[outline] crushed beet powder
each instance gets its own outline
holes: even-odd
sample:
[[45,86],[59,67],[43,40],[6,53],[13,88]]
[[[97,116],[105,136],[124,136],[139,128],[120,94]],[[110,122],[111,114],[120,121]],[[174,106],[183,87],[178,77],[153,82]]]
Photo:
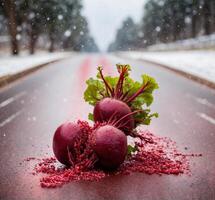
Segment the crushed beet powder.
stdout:
[[170,139],[165,137],[158,137],[148,131],[139,130],[138,134],[142,136],[141,139],[136,139],[135,145],[138,150],[137,152],[127,157],[124,163],[118,169],[113,172],[107,172],[100,169],[87,169],[82,166],[84,165],[76,165],[70,168],[63,166],[59,166],[59,165],[55,157],[48,158],[38,159],[32,157],[25,159],[25,161],[38,160],[40,162],[36,164],[32,175],[36,175],[41,173],[46,175],[40,179],[40,183],[41,187],[50,188],[58,187],[63,185],[72,181],[86,180],[91,181],[97,181],[105,177],[110,176],[121,174],[125,175],[136,172],[142,173],[153,174],[172,174],[176,175],[189,172],[189,163],[188,156],[201,156],[201,154],[185,154],[181,153],[177,150],[176,143]]

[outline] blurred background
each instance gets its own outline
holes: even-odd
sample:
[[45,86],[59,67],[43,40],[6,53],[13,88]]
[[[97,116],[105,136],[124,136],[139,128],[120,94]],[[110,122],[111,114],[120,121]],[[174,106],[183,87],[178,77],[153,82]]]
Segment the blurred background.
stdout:
[[0,51],[4,53],[10,51],[13,55],[17,55],[22,51],[27,51],[32,55],[38,50],[45,50],[50,52],[62,50],[69,51],[93,52],[104,51],[112,51],[133,50],[146,49],[151,50],[184,49],[198,49],[203,48],[210,49],[215,47],[215,17],[215,0],[135,0],[131,2],[125,2],[121,0],[113,2],[112,1],[86,0],[49,0],[45,1],[41,0],[0,0]]
[[[200,48],[204,46],[206,48],[214,48],[214,35],[212,35],[215,31],[215,0],[153,0],[149,0],[144,2],[141,19],[136,24],[130,16],[124,20],[117,32],[116,38],[113,43],[111,43],[108,49],[110,50],[128,50],[144,48],[157,50],[161,50],[162,47],[167,49],[172,48],[180,48],[181,44],[181,49],[186,48]],[[171,44],[175,43],[174,47],[169,45],[163,46],[159,44]],[[182,40],[186,40],[186,46],[184,41]],[[205,37],[199,37],[201,36],[207,36]]]
[[[215,152],[215,21],[215,0],[74,0],[0,0],[0,151],[0,199],[95,199],[108,200],[112,199],[123,200],[153,199],[178,200],[215,200],[215,162],[214,158]],[[141,74],[145,73],[155,78],[160,88],[154,94],[154,101],[150,111],[159,113],[159,118],[153,120],[151,124],[145,128],[161,137],[168,137],[175,141],[181,152],[191,155],[201,153],[202,157],[192,159],[190,176],[153,176],[145,174],[135,174],[131,176],[119,176],[107,178],[102,182],[79,182],[72,183],[58,190],[44,190],[39,187],[39,176],[31,176],[32,172],[30,166],[22,164],[23,159],[30,157],[40,158],[53,155],[52,146],[53,133],[59,125],[66,121],[88,120],[87,115],[94,109],[84,101],[83,94],[86,87],[86,80],[90,77],[95,77],[97,73],[97,65],[103,65],[104,74],[115,75],[117,71],[115,67],[116,63],[132,65],[131,77],[135,80],[141,80]]]
[[13,55],[19,54],[23,50],[28,50],[30,54],[34,54],[37,49],[46,49],[50,52],[61,49],[79,51],[98,51],[98,48],[89,31],[88,21],[81,13],[83,6],[81,1],[77,0],[50,0],[46,1],[28,0],[1,0],[0,15],[0,48],[5,51],[10,47]]

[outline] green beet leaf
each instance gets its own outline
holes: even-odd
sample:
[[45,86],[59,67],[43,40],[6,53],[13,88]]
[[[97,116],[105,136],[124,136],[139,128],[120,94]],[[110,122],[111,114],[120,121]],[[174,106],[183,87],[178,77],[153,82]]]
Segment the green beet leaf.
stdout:
[[[148,107],[152,104],[154,99],[153,94],[154,90],[159,88],[158,84],[154,78],[146,74],[141,75],[142,80],[141,82],[135,81],[131,78],[129,73],[131,70],[131,65],[126,65],[118,64],[116,65],[119,75],[118,77],[104,76],[102,71],[104,71],[100,65],[98,68],[98,73],[95,79],[94,78],[90,78],[86,81],[87,87],[84,93],[84,97],[85,101],[89,103],[90,105],[95,106],[97,102],[107,97],[115,98],[124,102],[130,107],[132,111],[141,111],[134,115],[136,125],[142,124],[149,125],[153,117],[158,117],[158,113],[150,113],[150,109]],[[93,120],[93,115],[91,112],[88,117],[91,120]]]

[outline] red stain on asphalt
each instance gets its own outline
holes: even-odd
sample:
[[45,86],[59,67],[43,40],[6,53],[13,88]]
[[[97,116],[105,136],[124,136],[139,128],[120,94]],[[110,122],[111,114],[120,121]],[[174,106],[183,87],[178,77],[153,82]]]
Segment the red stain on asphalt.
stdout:
[[[76,164],[75,166],[68,168],[61,166],[62,167],[57,166],[57,161],[55,157],[41,159],[34,169],[33,175],[41,173],[46,174],[40,180],[41,187],[52,188],[61,186],[72,181],[78,181],[82,180],[93,181],[97,181],[105,177],[117,175],[121,174],[124,175],[128,175],[135,172],[149,174],[159,174],[157,175],[168,174],[176,175],[183,174],[189,174],[190,172],[189,158],[194,157],[203,156],[200,154],[185,154],[179,151],[175,142],[168,138],[164,137],[159,137],[150,132],[146,130],[139,130],[138,134],[142,136],[142,138],[146,138],[150,140],[150,143],[143,139],[135,140],[136,147],[138,151],[127,158],[124,162],[117,170],[110,172],[100,169],[91,166],[90,168],[84,167],[88,163],[88,159],[81,160],[81,164]],[[94,128],[89,126],[87,122],[83,122],[79,121],[85,126],[86,130],[90,130],[89,135],[91,134]]]
[[[78,79],[77,83],[78,84],[73,86],[76,87],[76,92],[72,95],[75,95],[73,97],[74,101],[71,115],[71,119],[87,119],[88,113],[92,112],[92,110],[90,106],[85,103],[83,97],[84,91],[86,88],[86,80],[90,77],[90,73],[95,70],[95,69],[98,65],[102,65],[103,66],[105,75],[113,75],[115,67],[109,61],[105,56],[101,56],[103,57],[100,57],[95,65],[96,66],[92,66],[92,61],[91,57],[89,57],[85,58],[81,64],[80,64],[77,75],[78,75]],[[94,77],[95,76],[97,72],[95,71]]]
[[80,65],[77,72],[77,80],[72,87],[74,88],[72,95],[72,99],[71,106],[72,104],[71,112],[70,116],[68,120],[87,119],[88,113],[90,112],[90,108],[84,101],[83,97],[85,88],[86,88],[86,81],[89,77],[90,72],[92,69],[92,61],[91,57],[88,57],[84,59]]
[[90,57],[87,57],[81,64],[79,68],[78,76],[79,78],[79,83],[81,87],[82,89],[84,85],[85,87],[85,81],[88,79],[91,68],[92,61]]
[[100,59],[99,57],[98,64],[96,65],[101,65],[103,67],[104,71],[105,74],[108,75],[113,75],[113,74],[115,67],[116,66],[113,66],[111,62],[104,56],[103,55]]

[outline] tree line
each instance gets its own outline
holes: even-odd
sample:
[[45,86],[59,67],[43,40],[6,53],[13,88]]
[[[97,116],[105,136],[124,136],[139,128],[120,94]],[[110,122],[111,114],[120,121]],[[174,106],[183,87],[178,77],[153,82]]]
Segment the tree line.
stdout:
[[[122,25],[118,30],[115,40],[109,47],[109,51],[116,50],[126,50],[138,48],[143,48],[153,44],[173,42],[179,40],[191,38],[194,38],[201,35],[207,35],[211,34],[215,32],[215,0],[148,0],[144,6],[143,12],[143,16],[140,23],[135,24],[131,18],[127,18]],[[131,32],[137,30],[137,33],[131,35]]]
[[[81,14],[82,6],[82,2],[79,0],[40,0],[42,1],[34,0],[0,0],[0,16],[1,24],[6,23],[6,31],[10,36],[11,50],[14,55],[18,54],[20,50],[20,43],[25,43],[31,54],[34,53],[39,40],[42,38],[45,46],[49,45],[48,49],[51,52],[58,48],[68,49],[76,51],[98,51],[98,48],[94,40],[90,34],[88,23],[85,17]],[[27,37],[27,43],[25,42]]]

